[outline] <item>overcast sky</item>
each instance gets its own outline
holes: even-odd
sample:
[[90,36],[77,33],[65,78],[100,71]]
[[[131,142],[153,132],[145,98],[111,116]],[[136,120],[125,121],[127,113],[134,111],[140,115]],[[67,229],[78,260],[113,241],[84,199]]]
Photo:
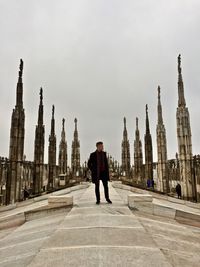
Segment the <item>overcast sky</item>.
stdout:
[[141,138],[144,146],[145,114],[145,103],[149,104],[150,129],[152,134],[154,154],[154,160],[157,159],[156,134],[157,112],[157,86],[160,85],[163,108],[163,115],[167,133],[168,149],[168,157],[173,159],[177,149],[176,124],[177,90],[177,55],[181,53],[186,102],[189,109],[191,121],[193,148],[194,153],[200,153],[200,125],[199,121],[200,105],[200,75],[199,71],[200,53],[200,0],[194,0],[65,0],[42,0],[38,1],[30,0],[0,0],[0,133],[0,156],[8,156],[10,128],[12,110],[15,105],[15,95],[20,57],[24,60],[24,105],[26,118],[25,125],[25,153],[28,160],[33,160],[35,126],[37,121],[39,98],[39,90],[42,85],[44,92],[44,118],[46,134],[45,145],[45,161],[47,161],[48,145],[48,138],[50,130],[51,106],[55,103],[57,145],[60,141],[62,118],[66,118],[66,132],[69,156],[71,160],[71,145],[74,128],[74,118],[77,117],[80,143],[81,143],[81,162],[86,160],[90,152],[94,150],[96,140],[104,140],[105,149],[121,162],[121,145],[123,129],[123,116],[127,117],[127,126],[131,149],[131,160],[133,164],[133,144],[135,132],[135,117],[138,115]]

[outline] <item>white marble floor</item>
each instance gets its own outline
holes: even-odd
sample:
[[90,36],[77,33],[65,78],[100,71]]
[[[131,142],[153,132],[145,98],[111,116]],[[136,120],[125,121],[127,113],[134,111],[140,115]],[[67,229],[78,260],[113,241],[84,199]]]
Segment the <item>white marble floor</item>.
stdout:
[[179,224],[175,221],[137,213],[134,214],[128,207],[123,194],[119,191],[114,189],[110,182],[110,197],[114,204],[106,203],[103,192],[103,188],[101,185],[101,205],[96,205],[94,190],[94,185],[92,184],[86,189],[70,193],[71,195],[76,194],[74,201],[74,206],[69,213],[57,215],[53,215],[27,222],[23,225],[3,236],[0,242],[0,266],[4,267],[21,266],[19,267],[28,266],[30,267],[49,266],[91,267],[89,266],[106,267],[153,266],[153,267],[170,266],[198,266],[200,259],[200,229],[193,227]]

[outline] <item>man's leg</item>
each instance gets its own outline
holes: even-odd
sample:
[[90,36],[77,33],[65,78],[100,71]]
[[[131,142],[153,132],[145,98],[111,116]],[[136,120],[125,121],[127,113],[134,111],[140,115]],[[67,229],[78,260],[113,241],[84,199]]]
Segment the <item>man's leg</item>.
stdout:
[[95,187],[96,201],[99,202],[100,202],[100,196],[99,185],[99,181],[98,179],[95,183]]
[[102,179],[102,181],[104,188],[104,192],[106,200],[109,200],[109,194],[108,185],[108,181],[104,179]]

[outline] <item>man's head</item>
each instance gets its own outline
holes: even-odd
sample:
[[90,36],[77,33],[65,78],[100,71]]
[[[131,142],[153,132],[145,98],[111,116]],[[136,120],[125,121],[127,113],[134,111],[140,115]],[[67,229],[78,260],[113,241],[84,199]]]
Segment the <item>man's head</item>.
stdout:
[[104,142],[100,141],[96,143],[97,150],[100,152],[101,151],[103,151],[103,143]]

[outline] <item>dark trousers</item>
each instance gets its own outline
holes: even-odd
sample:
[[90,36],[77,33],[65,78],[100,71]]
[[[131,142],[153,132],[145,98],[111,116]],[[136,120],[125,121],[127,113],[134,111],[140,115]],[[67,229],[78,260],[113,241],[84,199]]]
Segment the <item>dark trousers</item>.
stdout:
[[[107,179],[102,179],[102,181],[104,188],[104,192],[106,200],[110,199],[109,198],[108,183]],[[95,188],[96,200],[99,201],[100,201],[100,193],[99,188],[100,184],[100,180],[97,180],[95,183]]]

